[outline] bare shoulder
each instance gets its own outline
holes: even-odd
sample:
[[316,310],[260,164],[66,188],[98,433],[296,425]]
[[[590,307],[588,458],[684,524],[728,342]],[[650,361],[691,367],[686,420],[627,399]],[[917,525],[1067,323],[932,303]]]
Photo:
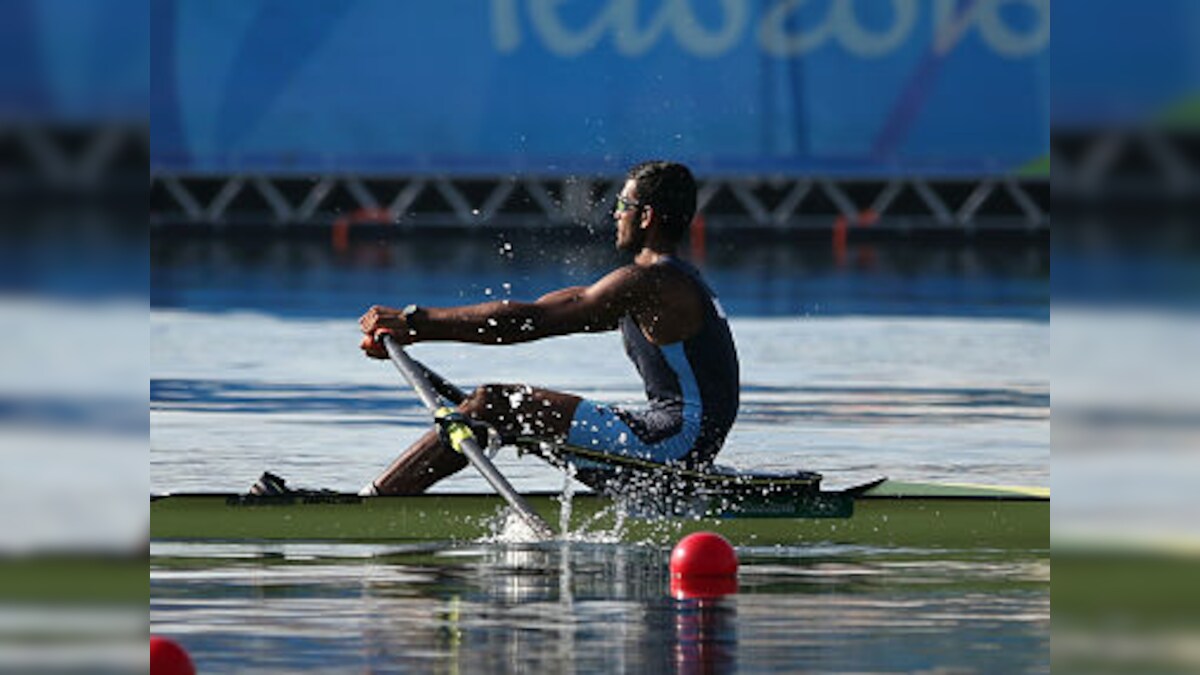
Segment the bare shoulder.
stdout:
[[640,281],[635,313],[638,322],[647,338],[655,344],[667,344],[691,337],[702,325],[705,296],[695,280],[683,271],[671,265],[659,264],[641,268],[637,273]]
[[692,287],[691,277],[686,273],[678,268],[664,263],[647,264],[630,263],[614,270],[598,280],[597,285],[602,283],[620,286],[646,286],[660,289],[667,284],[676,284],[682,287]]
[[629,263],[613,270],[600,279],[598,283],[606,282],[621,284],[637,283],[643,281],[652,277],[655,271],[654,266],[646,266],[633,263]]
[[587,289],[589,294],[600,295],[634,297],[652,290],[652,286],[655,282],[655,270],[635,264],[630,264],[615,269],[598,280]]

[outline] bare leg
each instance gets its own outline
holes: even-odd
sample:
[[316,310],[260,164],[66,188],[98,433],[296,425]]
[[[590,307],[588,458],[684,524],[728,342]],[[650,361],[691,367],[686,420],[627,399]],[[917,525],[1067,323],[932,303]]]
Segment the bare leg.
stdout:
[[[522,436],[544,437],[548,440],[561,440],[567,437],[575,410],[581,399],[575,395],[518,385],[493,385],[480,386],[459,407],[460,411],[473,419],[488,423],[507,439]],[[418,494],[440,480],[460,470],[468,464],[464,456],[442,444],[436,431],[430,431],[421,437],[379,475],[373,483],[378,494]]]
[[423,492],[430,486],[439,480],[460,470],[469,463],[465,456],[443,445],[436,430],[426,433],[388,466],[374,481],[377,494],[417,494]]

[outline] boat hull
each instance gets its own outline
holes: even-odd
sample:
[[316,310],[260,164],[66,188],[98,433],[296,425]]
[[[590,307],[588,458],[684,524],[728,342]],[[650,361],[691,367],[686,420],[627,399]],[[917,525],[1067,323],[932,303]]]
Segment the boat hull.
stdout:
[[[568,529],[573,537],[669,544],[685,534],[704,530],[718,532],[737,545],[803,545],[821,543],[919,547],[1049,549],[1049,498],[1030,491],[894,483],[890,481],[861,495],[831,491],[789,500],[775,498],[767,502],[731,507],[727,502],[675,505],[676,513],[639,513],[620,515],[610,499],[591,494],[576,495],[570,502]],[[501,498],[485,494],[431,494],[402,497],[369,497],[329,493],[260,498],[223,494],[172,495],[151,500],[151,539],[162,541],[326,541],[350,542],[473,541],[499,535],[506,510]],[[530,505],[561,533],[565,510],[557,494],[526,494]]]

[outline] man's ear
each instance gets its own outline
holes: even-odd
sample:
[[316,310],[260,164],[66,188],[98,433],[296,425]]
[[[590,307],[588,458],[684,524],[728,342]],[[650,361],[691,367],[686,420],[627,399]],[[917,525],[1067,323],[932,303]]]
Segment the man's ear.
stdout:
[[642,211],[641,221],[639,223],[639,229],[647,229],[651,224],[655,216],[653,206],[649,205],[645,205]]

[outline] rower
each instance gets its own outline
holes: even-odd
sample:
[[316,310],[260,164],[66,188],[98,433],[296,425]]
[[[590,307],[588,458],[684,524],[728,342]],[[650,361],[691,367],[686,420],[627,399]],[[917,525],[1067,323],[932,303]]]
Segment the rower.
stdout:
[[[740,398],[738,358],[724,310],[698,270],[676,256],[696,210],[697,189],[692,173],[682,164],[652,160],[631,167],[615,204],[616,247],[634,258],[589,286],[570,287],[548,293],[533,303],[502,301],[447,308],[408,307],[403,310],[374,306],[360,318],[363,351],[372,358],[388,359],[381,337],[386,333],[404,345],[430,340],[504,345],[568,334],[620,330],[626,351],[644,382],[647,402],[643,407],[625,407],[591,401],[572,394],[518,384],[490,384],[479,387],[458,406],[461,413],[492,428],[504,443],[539,441],[593,453],[597,451],[625,460],[689,466],[707,466],[720,449],[735,418]],[[416,494],[468,464],[435,430],[427,432],[361,491],[363,495]],[[604,487],[617,478],[604,463],[567,455],[582,481],[593,487]]]

